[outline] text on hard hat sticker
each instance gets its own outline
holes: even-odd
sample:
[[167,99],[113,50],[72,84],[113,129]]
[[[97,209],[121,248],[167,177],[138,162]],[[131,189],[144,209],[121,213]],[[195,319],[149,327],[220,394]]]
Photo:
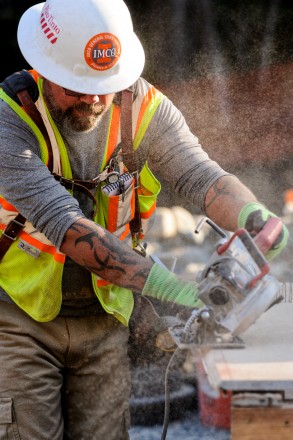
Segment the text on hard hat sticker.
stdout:
[[101,33],[91,38],[86,45],[84,52],[85,61],[90,67],[96,70],[107,70],[113,67],[117,62],[120,56],[121,52],[121,47],[119,39],[115,35],[108,33]]
[[41,27],[45,35],[49,41],[53,44],[56,42],[62,30],[60,26],[57,24],[56,20],[51,13],[49,4],[43,8],[41,15],[40,20]]

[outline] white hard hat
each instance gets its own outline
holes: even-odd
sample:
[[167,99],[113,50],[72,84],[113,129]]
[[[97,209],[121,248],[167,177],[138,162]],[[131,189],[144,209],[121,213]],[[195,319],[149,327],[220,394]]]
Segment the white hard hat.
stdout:
[[28,9],[20,19],[17,38],[20,49],[28,64],[49,80],[65,88],[84,94],[106,94],[120,91],[129,87],[139,78],[143,69],[145,60],[143,47],[133,31],[132,20],[128,9],[123,0],[48,0]]

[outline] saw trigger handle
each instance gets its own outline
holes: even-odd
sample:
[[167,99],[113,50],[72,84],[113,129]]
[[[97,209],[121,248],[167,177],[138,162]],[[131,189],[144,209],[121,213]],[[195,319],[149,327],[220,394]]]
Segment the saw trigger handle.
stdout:
[[254,276],[249,282],[247,287],[251,288],[255,286],[258,281],[262,278],[268,273],[270,269],[269,265],[267,261],[246,229],[240,228],[235,232],[229,240],[217,248],[218,255],[223,254],[230,246],[233,241],[238,237],[242,242],[245,247],[259,268],[260,269],[260,273]]
[[281,219],[277,217],[271,217],[267,222],[262,230],[255,236],[254,241],[257,246],[262,253],[266,253],[273,245],[277,238],[279,236],[283,229],[283,224]]

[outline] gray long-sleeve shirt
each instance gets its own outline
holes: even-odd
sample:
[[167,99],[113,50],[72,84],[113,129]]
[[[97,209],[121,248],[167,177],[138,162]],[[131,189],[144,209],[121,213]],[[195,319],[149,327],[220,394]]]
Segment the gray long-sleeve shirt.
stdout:
[[[88,217],[92,207],[91,202],[82,194],[76,193],[74,198],[56,181],[40,158],[39,144],[33,132],[15,113],[6,103],[0,100],[0,124],[1,128],[0,147],[0,193],[11,203],[40,231],[59,248],[66,232],[73,222],[84,216]],[[211,160],[198,143],[196,136],[191,133],[182,114],[167,97],[164,96],[146,132],[139,149],[139,158],[142,164],[146,159],[150,168],[155,175],[157,171],[172,189],[203,210],[206,193],[213,183],[222,176],[227,174],[218,164]],[[105,145],[109,119],[109,111],[101,119],[95,129],[89,132],[75,132],[68,130],[62,132],[68,152],[74,179],[92,179],[99,174]],[[135,96],[145,92],[147,83],[141,77],[133,87]]]

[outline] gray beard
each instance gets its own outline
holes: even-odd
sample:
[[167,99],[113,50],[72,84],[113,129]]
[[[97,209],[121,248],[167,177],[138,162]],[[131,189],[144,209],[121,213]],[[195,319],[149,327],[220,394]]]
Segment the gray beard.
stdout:
[[[93,130],[97,125],[102,116],[105,112],[105,106],[97,104],[94,106],[83,103],[79,103],[72,107],[71,107],[64,112],[59,110],[52,106],[48,106],[49,110],[54,121],[62,130],[72,130],[78,132],[89,132]],[[78,115],[74,114],[75,110],[84,111],[84,117],[81,112]]]
[[[77,103],[69,108],[65,111],[59,109],[56,105],[48,84],[44,78],[43,87],[43,92],[47,107],[54,121],[59,128],[65,131],[88,132],[92,131],[97,125],[102,116],[106,110],[105,105],[100,103],[92,104],[87,104],[84,102],[77,101]],[[74,113],[79,110],[78,114]]]

